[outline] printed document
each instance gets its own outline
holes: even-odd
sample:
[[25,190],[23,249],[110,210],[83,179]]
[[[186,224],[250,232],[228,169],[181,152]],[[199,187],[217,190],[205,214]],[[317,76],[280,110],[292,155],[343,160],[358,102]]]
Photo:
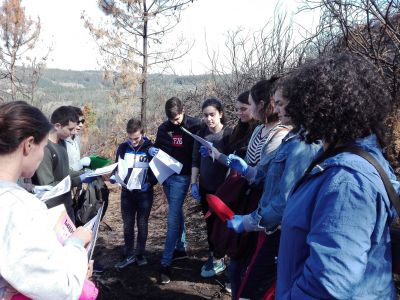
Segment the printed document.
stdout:
[[87,176],[90,177],[95,177],[108,174],[110,173],[117,167],[118,163],[115,163],[101,168],[99,168],[95,170]]
[[150,162],[149,165],[159,183],[163,183],[168,177],[175,173],[178,174],[181,172],[183,165],[178,161],[160,149]]
[[70,191],[71,189],[71,182],[70,175],[69,175],[66,177],[50,190],[42,194],[39,198],[41,201],[45,202],[48,200],[53,198],[64,194]]
[[214,162],[215,158],[215,153],[219,152],[218,151],[215,147],[213,147],[212,143],[197,135],[192,133],[183,127],[181,127],[182,130],[189,135],[203,146],[210,150],[211,154],[211,157]]

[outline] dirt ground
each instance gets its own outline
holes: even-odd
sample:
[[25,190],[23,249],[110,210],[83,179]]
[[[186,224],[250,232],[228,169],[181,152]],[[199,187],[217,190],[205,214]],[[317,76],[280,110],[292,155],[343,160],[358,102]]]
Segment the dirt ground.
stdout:
[[155,190],[155,197],[149,223],[149,231],[146,253],[149,264],[141,267],[133,264],[120,271],[114,268],[115,263],[123,258],[122,253],[123,240],[122,225],[120,210],[119,189],[109,185],[110,191],[109,206],[100,228],[94,256],[95,260],[105,267],[105,272],[94,277],[100,291],[99,300],[120,299],[172,299],[176,300],[183,299],[218,299],[229,300],[230,296],[223,287],[226,281],[226,273],[210,279],[203,279],[200,275],[200,270],[208,256],[205,224],[200,209],[192,198],[188,197],[185,201],[184,209],[187,232],[189,258],[173,263],[171,283],[162,286],[157,282],[160,259],[164,246],[166,230],[166,219],[167,209],[166,200],[161,188],[157,186]]

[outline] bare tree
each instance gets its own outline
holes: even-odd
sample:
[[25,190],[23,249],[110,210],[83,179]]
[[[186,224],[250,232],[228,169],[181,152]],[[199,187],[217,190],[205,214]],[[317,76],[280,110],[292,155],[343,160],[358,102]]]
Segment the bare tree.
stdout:
[[207,47],[207,52],[210,64],[210,72],[212,76],[211,82],[203,87],[203,89],[198,89],[186,97],[194,103],[190,107],[195,107],[196,97],[206,97],[212,95],[220,98],[224,101],[228,116],[232,115],[234,111],[234,104],[238,95],[242,92],[248,89],[259,80],[268,78],[274,75],[278,75],[283,73],[287,70],[297,66],[303,62],[305,54],[307,40],[296,41],[294,37],[294,25],[291,19],[288,18],[286,13],[280,11],[279,6],[276,6],[273,18],[259,30],[252,32],[247,31],[242,28],[226,32],[225,48],[222,55],[216,50],[212,50]]
[[[109,58],[117,60],[119,65],[124,66],[131,66],[125,70],[136,73],[137,68],[141,69],[141,75],[139,79],[141,84],[141,121],[146,125],[147,91],[147,80],[148,70],[155,65],[161,65],[168,66],[168,63],[181,57],[189,51],[190,46],[183,43],[179,39],[174,45],[164,45],[167,34],[171,32],[180,21],[182,11],[192,0],[99,0],[99,6],[111,19],[110,26],[104,25],[96,26],[85,16],[83,16],[86,26],[94,36],[100,47],[102,54]],[[116,67],[116,71],[122,72],[121,68]]]
[[327,0],[315,1],[307,1],[303,9],[313,10],[317,9],[321,10],[319,30],[314,37],[314,41],[320,41],[313,44],[319,55],[326,53],[345,50],[352,52],[374,63],[387,83],[391,93],[393,101],[392,115],[388,122],[392,135],[387,151],[391,157],[391,162],[399,168],[400,154],[400,52],[400,0],[337,0],[333,1]]
[[[9,90],[4,97],[7,99],[16,100],[19,94],[30,101],[34,101],[34,93],[43,67],[48,53],[40,59],[29,57],[30,52],[35,46],[38,41],[41,27],[39,18],[35,21],[25,15],[25,10],[21,5],[21,0],[4,0],[0,10],[0,80],[8,82]],[[23,80],[28,78],[28,83]]]

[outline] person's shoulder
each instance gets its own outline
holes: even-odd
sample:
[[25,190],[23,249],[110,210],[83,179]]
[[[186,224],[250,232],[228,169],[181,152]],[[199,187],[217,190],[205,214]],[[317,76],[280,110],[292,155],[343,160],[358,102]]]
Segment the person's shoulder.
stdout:
[[42,207],[45,205],[41,201],[32,194],[23,189],[24,188],[15,187],[13,188],[1,188],[0,191],[0,207],[8,207],[13,206],[18,207],[20,206],[25,208],[28,207]]
[[233,130],[233,128],[229,126],[224,127],[226,126],[224,126],[223,131],[224,129],[224,136],[232,134]]
[[200,118],[189,116],[190,115],[185,115],[185,125],[189,127],[196,127],[197,125],[199,128],[202,124],[202,122]]
[[158,130],[166,130],[168,127],[170,122],[167,120],[163,121],[158,127]]

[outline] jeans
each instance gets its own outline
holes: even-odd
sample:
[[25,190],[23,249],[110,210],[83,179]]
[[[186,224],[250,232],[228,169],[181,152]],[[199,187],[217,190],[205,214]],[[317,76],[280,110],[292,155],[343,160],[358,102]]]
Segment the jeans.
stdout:
[[164,250],[161,261],[161,266],[171,266],[173,255],[175,249],[178,250],[185,251],[187,245],[186,240],[186,236],[183,212],[183,203],[189,187],[190,181],[190,177],[185,175],[179,175],[175,174],[167,178],[163,184],[164,191],[168,202],[167,232]]
[[[130,191],[123,189],[121,193],[121,210],[123,222],[124,240],[125,243],[124,248],[124,253],[126,256],[144,254],[148,232],[148,221],[153,201],[153,189],[145,192],[135,191]],[[135,230],[135,220],[136,218],[138,233],[137,235],[136,252],[134,248]]]

